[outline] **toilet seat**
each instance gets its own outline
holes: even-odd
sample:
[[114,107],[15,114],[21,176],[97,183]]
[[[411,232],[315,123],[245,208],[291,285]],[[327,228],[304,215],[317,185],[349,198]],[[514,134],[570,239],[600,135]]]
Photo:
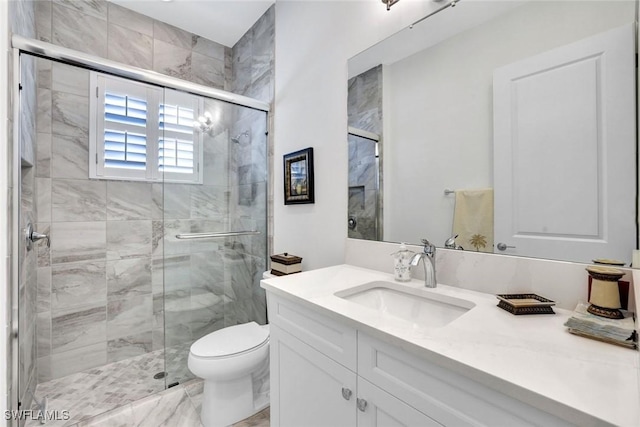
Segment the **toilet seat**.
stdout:
[[190,351],[191,355],[201,359],[218,359],[236,356],[254,351],[267,344],[269,340],[269,328],[261,326],[254,322],[242,324],[224,328],[209,334],[201,338],[192,344]]

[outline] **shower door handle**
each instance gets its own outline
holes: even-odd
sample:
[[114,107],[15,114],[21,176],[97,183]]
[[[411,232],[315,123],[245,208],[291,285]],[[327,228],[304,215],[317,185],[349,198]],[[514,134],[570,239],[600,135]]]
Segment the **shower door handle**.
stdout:
[[50,248],[50,238],[48,235],[44,234],[34,231],[31,223],[28,223],[25,229],[25,236],[26,246],[27,250],[31,250],[34,243],[40,240],[46,240],[47,247]]

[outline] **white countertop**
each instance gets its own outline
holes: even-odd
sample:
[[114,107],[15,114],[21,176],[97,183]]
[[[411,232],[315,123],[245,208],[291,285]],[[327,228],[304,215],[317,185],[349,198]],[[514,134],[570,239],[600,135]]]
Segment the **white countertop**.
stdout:
[[392,275],[348,265],[340,265],[291,275],[264,280],[260,283],[267,291],[291,299],[319,312],[450,369],[533,406],[579,425],[602,425],[603,422],[621,426],[640,426],[640,359],[637,351],[571,335],[563,325],[572,312],[554,307],[555,315],[513,315],[497,307],[498,299],[493,295],[442,285],[434,289],[425,289],[422,281],[414,280],[401,285],[464,299],[474,303],[475,307],[454,321],[437,330],[382,316],[376,311],[335,296],[334,293],[373,281],[394,282]]

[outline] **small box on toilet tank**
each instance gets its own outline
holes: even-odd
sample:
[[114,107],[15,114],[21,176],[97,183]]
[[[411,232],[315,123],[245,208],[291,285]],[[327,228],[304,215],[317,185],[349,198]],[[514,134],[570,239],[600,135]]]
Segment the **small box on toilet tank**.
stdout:
[[286,275],[301,272],[301,266],[302,258],[294,255],[289,254],[285,252],[286,253],[273,255],[270,257],[271,261],[271,273],[278,276]]

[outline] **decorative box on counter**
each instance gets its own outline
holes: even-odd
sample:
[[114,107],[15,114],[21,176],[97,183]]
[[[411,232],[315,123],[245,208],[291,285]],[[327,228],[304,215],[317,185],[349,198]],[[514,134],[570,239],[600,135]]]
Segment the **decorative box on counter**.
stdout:
[[297,273],[301,271],[301,266],[302,258],[294,255],[289,254],[285,252],[286,253],[273,255],[270,257],[271,261],[271,274],[279,276]]

